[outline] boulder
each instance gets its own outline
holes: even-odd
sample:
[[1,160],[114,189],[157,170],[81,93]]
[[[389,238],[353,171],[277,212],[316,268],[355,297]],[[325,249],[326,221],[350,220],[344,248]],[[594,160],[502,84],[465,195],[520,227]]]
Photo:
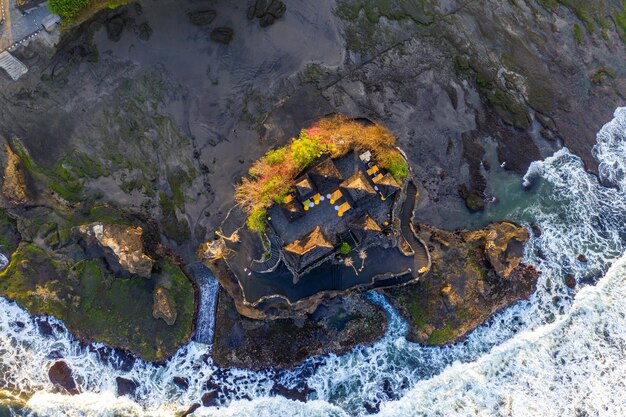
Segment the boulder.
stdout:
[[232,41],[234,33],[234,29],[227,27],[217,27],[211,32],[210,37],[213,41],[224,44],[228,44]]
[[120,41],[126,23],[125,19],[119,15],[112,18],[105,22],[105,25],[108,39],[114,42]]
[[192,24],[198,26],[202,26],[210,24],[216,17],[216,11],[212,10],[205,10],[201,11],[189,12],[188,16]]
[[286,6],[284,2],[279,0],[273,0],[267,10],[267,14],[272,16],[276,19],[280,18],[281,17],[285,14],[286,10]]
[[206,407],[216,406],[218,403],[218,391],[213,390],[204,394],[201,399],[203,405]]
[[12,204],[22,204],[26,203],[28,199],[27,192],[25,174],[21,161],[18,155],[14,153],[10,147],[5,144],[5,151],[7,155],[7,163],[5,168],[2,186],[2,193]]
[[173,383],[179,388],[184,391],[186,391],[189,387],[189,383],[188,379],[183,377],[177,376],[176,375],[173,379]]
[[75,395],[79,393],[75,380],[74,380],[71,368],[63,361],[56,361],[50,368],[48,372],[49,378],[52,383],[56,386],[63,389],[71,395]]
[[177,317],[177,313],[175,308],[173,299],[168,289],[161,287],[157,287],[154,292],[153,317],[157,319],[163,319],[167,324],[171,326],[175,323]]
[[116,380],[118,396],[133,396],[135,393],[137,388],[137,384],[135,381],[131,380],[121,377],[117,377]]
[[490,225],[486,228],[485,244],[485,252],[488,260],[494,268],[499,277],[505,278],[509,276],[513,270],[519,266],[522,260],[524,244],[529,240],[529,234],[527,229],[510,222],[502,222]]
[[80,226],[79,230],[87,240],[95,239],[100,247],[104,250],[108,260],[111,258],[123,269],[130,274],[135,274],[147,278],[151,276],[154,260],[145,253],[142,238],[144,230],[140,227],[135,227],[117,224],[111,224],[98,222],[87,225]]

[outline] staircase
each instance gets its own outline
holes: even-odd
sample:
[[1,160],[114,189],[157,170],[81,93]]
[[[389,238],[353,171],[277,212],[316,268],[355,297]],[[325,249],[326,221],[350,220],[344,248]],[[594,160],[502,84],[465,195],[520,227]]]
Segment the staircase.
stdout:
[[416,238],[412,224],[417,195],[417,187],[411,180],[407,186],[406,199],[403,206],[401,216],[401,231],[403,236],[409,245],[413,249],[415,260],[416,258],[418,270],[420,270],[425,267],[428,268],[430,265],[429,258],[426,247],[423,242]]
[[273,272],[279,264],[281,257],[280,247],[280,243],[277,238],[275,234],[271,232],[267,234],[270,241],[270,258],[262,262],[255,260],[251,263],[250,268],[253,272],[266,273]]
[[18,80],[21,76],[28,72],[28,68],[20,61],[7,51],[3,51],[5,52],[0,52],[0,67],[3,68],[14,81]]

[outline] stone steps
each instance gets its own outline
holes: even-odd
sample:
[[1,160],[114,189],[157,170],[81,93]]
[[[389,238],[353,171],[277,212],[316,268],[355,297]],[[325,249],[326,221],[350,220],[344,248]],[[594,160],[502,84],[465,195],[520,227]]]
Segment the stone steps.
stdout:
[[5,52],[0,52],[0,68],[3,68],[14,81],[18,80],[21,76],[28,72],[28,68],[20,61],[7,51],[3,51]]

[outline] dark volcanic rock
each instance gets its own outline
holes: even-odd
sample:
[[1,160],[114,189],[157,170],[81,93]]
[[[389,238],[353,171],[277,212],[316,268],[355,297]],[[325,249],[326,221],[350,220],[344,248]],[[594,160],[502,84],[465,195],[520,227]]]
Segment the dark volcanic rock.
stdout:
[[576,285],[576,280],[574,276],[570,274],[569,274],[565,276],[564,281],[565,285],[569,288],[571,289],[575,289]]
[[536,237],[540,237],[542,233],[541,230],[537,224],[533,223],[531,225],[531,229]]
[[191,23],[197,26],[201,26],[210,24],[216,17],[217,13],[213,10],[206,10],[202,11],[189,12],[188,14],[189,20],[190,18]]
[[186,417],[192,414],[198,409],[201,407],[201,404],[197,403],[195,403],[191,405],[188,410],[187,410],[180,416],[182,417]]
[[184,391],[186,391],[189,387],[189,382],[187,378],[177,376],[173,378],[173,383],[179,388]]
[[587,263],[588,261],[588,259],[583,254],[579,254],[577,257],[577,260],[582,263]]
[[144,22],[137,27],[137,35],[141,40],[148,41],[151,36],[153,32],[152,28],[148,23]]
[[120,40],[126,23],[125,19],[120,15],[118,15],[106,21],[105,25],[107,33],[108,38],[112,41],[116,42]]
[[268,8],[266,13],[277,19],[281,17],[285,14],[286,10],[286,6],[284,2],[279,0],[272,0],[272,2]]
[[218,395],[219,395],[218,391],[214,390],[203,394],[203,395],[201,400],[203,405],[203,406],[207,407],[216,406],[218,403]]
[[377,307],[364,300],[361,295],[350,295],[323,302],[315,313],[301,320],[284,319],[272,320],[254,320],[243,317],[236,311],[232,298],[222,289],[219,297],[215,327],[216,331],[213,349],[213,360],[222,367],[237,367],[250,369],[277,368],[292,368],[312,356],[330,353],[340,354],[348,351],[357,345],[370,344],[382,337],[386,326],[385,314]]
[[232,41],[234,33],[233,29],[228,27],[218,27],[213,30],[210,35],[211,39],[216,42],[224,44],[228,44]]
[[286,6],[284,2],[279,0],[272,0],[271,2],[268,0],[256,0],[255,4],[250,6],[247,11],[247,18],[251,20],[255,18],[259,19],[260,27],[266,27],[272,25],[275,21],[275,20],[280,18],[286,13]]
[[54,385],[63,389],[70,394],[75,395],[79,393],[75,380],[74,380],[71,368],[63,361],[56,361],[50,368],[48,372],[49,378]]
[[117,391],[119,396],[133,396],[135,393],[138,386],[136,382],[122,377],[117,377],[116,380],[117,387]]

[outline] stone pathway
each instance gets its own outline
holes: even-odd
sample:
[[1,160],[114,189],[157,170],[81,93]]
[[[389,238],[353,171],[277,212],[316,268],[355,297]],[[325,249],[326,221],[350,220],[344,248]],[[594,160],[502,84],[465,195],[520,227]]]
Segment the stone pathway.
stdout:
[[0,68],[4,69],[14,81],[18,79],[27,72],[28,72],[28,68],[20,61],[8,52],[8,51],[0,52]]

